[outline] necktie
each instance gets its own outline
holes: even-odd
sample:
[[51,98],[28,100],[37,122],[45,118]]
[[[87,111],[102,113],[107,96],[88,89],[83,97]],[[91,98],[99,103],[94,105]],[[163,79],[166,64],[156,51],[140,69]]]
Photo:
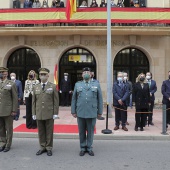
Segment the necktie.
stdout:
[[42,90],[46,89],[45,88],[45,84],[42,85]]

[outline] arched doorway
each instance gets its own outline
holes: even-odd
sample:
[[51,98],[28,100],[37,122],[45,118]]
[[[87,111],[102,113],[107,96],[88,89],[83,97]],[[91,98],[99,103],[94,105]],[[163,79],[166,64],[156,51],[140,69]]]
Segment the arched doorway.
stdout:
[[74,88],[74,86],[76,82],[82,80],[82,68],[86,67],[90,67],[94,72],[95,74],[95,78],[97,77],[96,72],[96,61],[92,53],[86,49],[78,47],[74,48],[73,48],[66,51],[62,56],[59,63],[59,82],[60,82],[64,75],[64,73],[68,73],[72,83],[72,91]]
[[38,55],[33,49],[29,48],[21,48],[19,49],[18,49],[11,54],[7,62],[7,66],[9,69],[9,73],[13,72],[16,73],[17,79],[19,79],[22,83],[24,89],[25,80],[27,79],[28,72],[31,70],[37,71],[35,72],[38,73],[38,69],[42,66],[41,65],[40,59]]
[[129,76],[129,80],[133,83],[136,81],[136,77],[141,73],[145,73],[149,71],[149,62],[147,57],[143,52],[138,49],[132,48],[126,48],[118,52],[118,53],[115,58],[114,63],[114,69],[113,67],[114,73],[114,80],[116,80],[117,76],[117,72],[122,71],[127,72]]

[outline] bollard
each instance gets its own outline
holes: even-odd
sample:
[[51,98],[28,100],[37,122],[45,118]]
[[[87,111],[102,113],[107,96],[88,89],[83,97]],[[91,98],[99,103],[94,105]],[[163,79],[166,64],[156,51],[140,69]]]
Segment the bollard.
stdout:
[[160,134],[167,135],[168,135],[167,131],[167,127],[165,126],[167,126],[166,119],[166,106],[164,103],[162,106],[162,133]]
[[108,112],[109,104],[107,104],[107,108],[106,121],[106,129],[102,130],[101,132],[104,134],[111,134],[112,132],[112,130],[108,129]]

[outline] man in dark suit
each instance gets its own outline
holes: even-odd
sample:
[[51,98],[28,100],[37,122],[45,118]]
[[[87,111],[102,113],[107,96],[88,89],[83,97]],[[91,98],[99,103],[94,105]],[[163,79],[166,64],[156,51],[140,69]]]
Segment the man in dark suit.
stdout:
[[71,82],[69,78],[68,77],[68,73],[64,73],[64,77],[61,82],[60,85],[60,91],[59,91],[61,94],[62,101],[61,104],[63,106],[69,106],[69,95],[71,92]]
[[[128,75],[125,71],[123,74],[123,80],[127,87],[128,87],[129,93],[128,97],[127,98],[126,103],[127,107],[131,105],[129,104],[133,101],[131,101],[132,99],[131,94],[132,96],[132,83],[130,80],[129,82]],[[130,125],[129,124],[127,121],[127,111],[126,113],[126,125]]]
[[18,121],[20,114],[20,102],[23,96],[22,85],[21,81],[17,80],[16,79],[16,74],[15,73],[11,73],[10,76],[11,80],[14,82],[15,82],[17,88],[18,96],[18,108],[17,113],[14,117],[14,120]]
[[129,90],[125,83],[123,81],[123,73],[121,72],[119,72],[117,76],[117,80],[113,85],[113,105],[115,108],[115,119],[116,125],[114,129],[114,130],[118,130],[119,129],[120,121],[121,119],[122,123],[122,128],[124,131],[128,131],[128,129],[126,127],[126,119],[127,121],[126,111],[123,110],[127,110],[127,108],[126,101],[129,95]]
[[149,111],[152,112],[152,113],[147,114],[148,120],[148,125],[151,124],[149,125],[154,125],[153,121],[153,109],[154,105],[155,97],[154,93],[157,91],[157,86],[155,81],[153,80],[152,79],[152,73],[151,72],[147,72],[146,74],[146,78],[149,85],[150,97],[150,102]]
[[[161,91],[163,95],[163,98],[162,103],[165,104],[167,109],[170,108],[170,70],[168,73],[169,78],[168,76],[168,80],[163,81],[162,88],[161,86]],[[166,112],[167,120],[167,125],[170,121],[170,110],[167,110]]]

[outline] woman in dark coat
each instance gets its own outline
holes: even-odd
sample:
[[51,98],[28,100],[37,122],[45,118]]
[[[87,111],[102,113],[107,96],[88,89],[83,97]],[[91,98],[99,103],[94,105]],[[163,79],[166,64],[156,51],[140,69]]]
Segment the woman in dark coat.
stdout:
[[[136,82],[134,85],[133,92],[134,100],[135,102],[136,112],[148,112],[149,105],[150,101],[150,97],[149,86],[147,82],[146,84],[145,74],[142,73],[137,77]],[[135,131],[138,131],[138,128],[139,126],[141,131],[145,130],[142,128],[145,127],[146,114],[148,113],[136,113],[135,116],[136,123],[135,127]]]

